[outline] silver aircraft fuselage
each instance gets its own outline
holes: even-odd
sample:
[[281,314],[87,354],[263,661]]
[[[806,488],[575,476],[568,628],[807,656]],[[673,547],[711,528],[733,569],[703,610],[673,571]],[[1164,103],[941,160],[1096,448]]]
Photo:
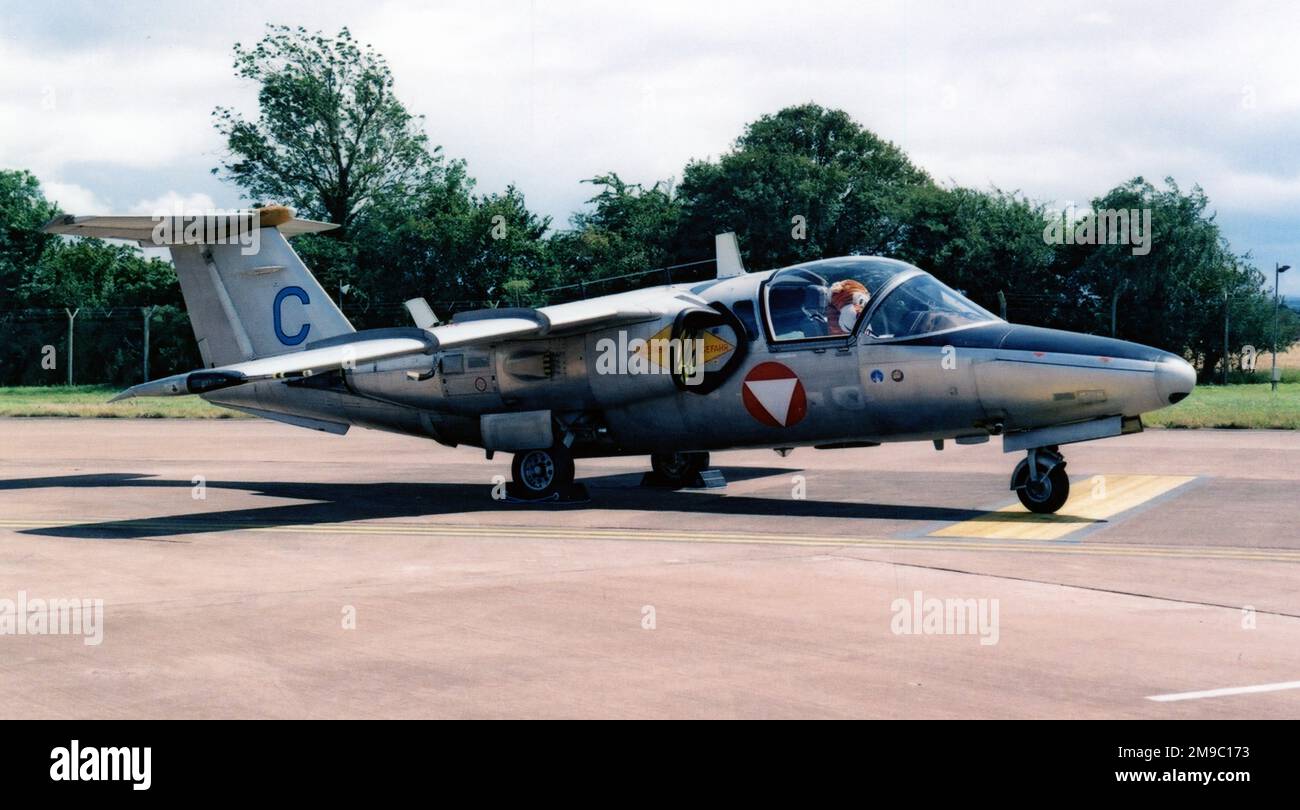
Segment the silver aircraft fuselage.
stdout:
[[[564,336],[516,340],[363,364],[330,376],[292,382],[262,382],[204,395],[216,403],[285,415],[288,422],[326,429],[339,422],[433,438],[445,444],[514,450],[486,426],[491,415],[542,413],[572,428],[573,454],[583,456],[728,449],[856,446],[893,441],[954,439],[975,443],[994,435],[1111,417],[1133,417],[1175,403],[1192,391],[1196,373],[1180,356],[1117,339],[1011,324],[996,317],[896,338],[870,333],[872,314],[901,283],[927,275],[909,267],[873,293],[865,314],[853,332],[782,340],[776,333],[765,290],[780,270],[638,290],[616,296],[631,303],[674,301],[666,315],[643,323]],[[708,385],[687,385],[662,362],[639,372],[606,362],[612,345],[627,359],[629,342],[670,336],[693,340],[703,335],[710,346]],[[690,327],[690,318],[699,316],[709,333]],[[816,319],[819,305],[803,310]]]

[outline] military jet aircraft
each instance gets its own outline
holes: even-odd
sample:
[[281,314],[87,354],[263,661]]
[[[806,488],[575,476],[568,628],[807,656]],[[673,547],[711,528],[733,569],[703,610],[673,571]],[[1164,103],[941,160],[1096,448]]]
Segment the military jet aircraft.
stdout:
[[[1011,475],[1010,487],[1034,513],[1056,512],[1070,492],[1061,445],[1141,431],[1141,414],[1178,402],[1193,390],[1195,370],[1179,356],[1131,342],[1005,322],[913,265],[887,258],[860,255],[821,260],[763,272],[744,272],[734,234],[717,236],[717,277],[700,283],[671,284],[539,308],[502,308],[462,313],[441,324],[422,298],[407,302],[414,326],[356,331],[288,244],[286,237],[328,230],[332,225],[297,219],[284,207],[272,206],[218,221],[189,216],[162,230],[157,217],[57,217],[45,227],[51,233],[116,238],[169,246],[205,368],[134,386],[117,398],[189,395],[253,415],[340,435],[355,425],[514,455],[512,493],[524,499],[562,498],[574,487],[574,458],[647,454],[658,482],[686,486],[708,466],[708,451],[736,448],[848,448],[898,441],[973,444],[1001,435],[1004,451],[1026,453]],[[241,221],[256,231],[259,250],[210,235],[234,231]]]

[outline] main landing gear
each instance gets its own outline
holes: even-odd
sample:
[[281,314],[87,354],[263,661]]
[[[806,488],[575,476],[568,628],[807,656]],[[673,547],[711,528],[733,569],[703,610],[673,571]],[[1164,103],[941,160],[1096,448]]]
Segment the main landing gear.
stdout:
[[512,482],[507,492],[521,500],[563,499],[574,491],[575,467],[572,453],[561,443],[550,448],[520,451],[514,454],[512,464]]
[[651,455],[652,476],[656,485],[679,488],[693,485],[701,472],[708,468],[710,458],[708,452],[674,452]]
[[1012,474],[1010,488],[1016,491],[1021,503],[1032,512],[1042,514],[1056,513],[1068,499],[1070,484],[1065,468],[1067,464],[1056,445],[1048,447],[1029,449],[1026,458],[1019,463]]

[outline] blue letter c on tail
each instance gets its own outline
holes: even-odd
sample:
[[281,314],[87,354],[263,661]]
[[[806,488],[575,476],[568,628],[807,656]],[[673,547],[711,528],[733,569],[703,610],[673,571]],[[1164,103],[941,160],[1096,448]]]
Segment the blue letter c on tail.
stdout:
[[310,300],[306,291],[297,286],[288,286],[280,290],[275,297],[273,307],[273,321],[275,335],[282,344],[288,346],[294,346],[304,342],[310,330],[310,323],[304,323],[296,334],[287,336],[283,330],[282,317],[282,304],[287,297],[295,297],[305,306],[310,304]]

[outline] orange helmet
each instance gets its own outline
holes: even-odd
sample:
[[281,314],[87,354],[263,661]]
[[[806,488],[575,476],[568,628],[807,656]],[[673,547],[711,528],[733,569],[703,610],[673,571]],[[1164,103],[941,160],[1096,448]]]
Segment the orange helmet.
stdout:
[[865,303],[870,293],[863,284],[853,279],[845,279],[834,283],[830,287],[830,301],[826,314],[829,327],[831,334],[846,334],[849,330],[841,322],[843,312],[855,303]]

